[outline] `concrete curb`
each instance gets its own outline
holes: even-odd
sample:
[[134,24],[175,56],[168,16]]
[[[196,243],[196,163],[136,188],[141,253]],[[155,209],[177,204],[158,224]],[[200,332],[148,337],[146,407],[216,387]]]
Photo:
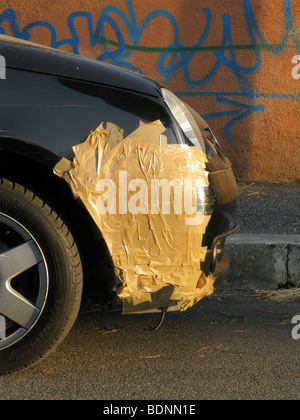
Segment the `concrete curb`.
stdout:
[[226,240],[226,252],[230,260],[230,268],[223,283],[219,288],[230,289],[276,289],[280,286],[288,285],[300,287],[300,235],[296,234],[284,235],[262,234],[234,234]]

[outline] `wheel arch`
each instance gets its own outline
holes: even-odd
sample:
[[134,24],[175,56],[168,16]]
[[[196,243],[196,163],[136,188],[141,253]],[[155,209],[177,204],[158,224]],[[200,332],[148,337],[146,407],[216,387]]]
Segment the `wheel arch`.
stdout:
[[9,139],[7,148],[4,141],[1,137],[0,146],[0,176],[23,185],[38,195],[50,205],[63,220],[72,232],[79,250],[82,261],[84,276],[84,284],[83,303],[108,303],[115,299],[113,288],[115,284],[113,267],[110,255],[105,242],[99,230],[88,212],[79,199],[75,199],[69,187],[65,181],[54,175],[52,169],[59,158],[43,149],[13,139]]

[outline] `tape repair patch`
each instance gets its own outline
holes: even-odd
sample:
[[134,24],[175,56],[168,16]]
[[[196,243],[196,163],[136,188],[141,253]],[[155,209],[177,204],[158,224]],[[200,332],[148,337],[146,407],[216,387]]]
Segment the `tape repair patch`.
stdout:
[[79,197],[95,221],[106,242],[122,284],[118,291],[118,297],[123,300],[123,313],[154,312],[164,310],[186,310],[204,297],[213,293],[214,277],[204,275],[199,264],[205,260],[207,249],[201,245],[210,217],[205,211],[205,191],[208,187],[208,174],[206,170],[206,155],[194,146],[168,144],[164,134],[165,128],[159,120],[149,124],[141,124],[139,128],[124,139],[122,130],[109,122],[104,130],[103,124],[90,134],[85,142],[73,147],[74,157],[73,162],[63,158],[54,168],[54,173],[67,181],[75,197]]

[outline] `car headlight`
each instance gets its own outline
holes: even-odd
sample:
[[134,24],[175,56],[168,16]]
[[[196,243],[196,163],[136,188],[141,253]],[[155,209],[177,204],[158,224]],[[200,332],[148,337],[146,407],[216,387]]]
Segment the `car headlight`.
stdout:
[[183,131],[192,144],[198,148],[205,154],[205,146],[201,131],[192,114],[188,108],[190,108],[174,94],[168,90],[162,87],[162,93],[165,101]]

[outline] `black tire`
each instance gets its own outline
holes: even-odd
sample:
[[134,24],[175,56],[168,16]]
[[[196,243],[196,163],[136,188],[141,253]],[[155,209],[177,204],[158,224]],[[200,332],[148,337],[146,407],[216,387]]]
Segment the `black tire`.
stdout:
[[58,346],[68,333],[76,320],[80,306],[83,280],[81,259],[73,237],[67,227],[51,207],[32,192],[19,184],[0,178],[0,374],[22,369],[31,366],[40,361]]

